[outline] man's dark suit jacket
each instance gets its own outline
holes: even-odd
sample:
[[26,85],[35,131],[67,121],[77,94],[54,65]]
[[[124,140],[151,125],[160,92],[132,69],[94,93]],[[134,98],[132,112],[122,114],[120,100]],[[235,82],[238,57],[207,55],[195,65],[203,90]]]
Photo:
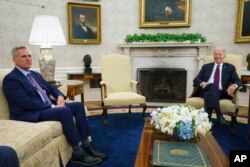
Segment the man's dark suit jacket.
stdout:
[[75,26],[75,28],[73,30],[73,38],[78,39],[95,39],[96,37],[96,35],[94,33],[89,27],[85,26],[87,28],[87,32],[83,30],[84,29],[80,26],[82,25],[77,25],[79,26]]
[[[6,75],[3,81],[3,90],[7,100],[10,112],[10,115],[11,119],[32,122],[37,122],[39,118],[40,114],[40,111],[43,110],[51,108],[51,106],[46,103],[43,102],[41,98],[36,89],[29,80],[21,71],[16,68]],[[44,80],[40,74],[34,71],[30,71],[33,76],[39,84],[46,92],[48,96],[52,95],[56,98],[60,95],[64,96],[63,95],[57,88],[51,85]],[[51,102],[55,104],[55,101],[51,100],[53,101]]]
[[[235,66],[234,66],[231,64],[227,63],[223,63],[222,69],[221,80],[222,88],[224,91],[230,86],[228,85],[235,84],[239,86],[237,87],[241,87],[242,85],[241,81],[238,76],[236,72]],[[202,82],[208,82],[209,79],[212,73],[214,65],[214,63],[211,63],[203,65],[199,73],[195,79],[193,80],[194,86],[195,87],[199,87]]]

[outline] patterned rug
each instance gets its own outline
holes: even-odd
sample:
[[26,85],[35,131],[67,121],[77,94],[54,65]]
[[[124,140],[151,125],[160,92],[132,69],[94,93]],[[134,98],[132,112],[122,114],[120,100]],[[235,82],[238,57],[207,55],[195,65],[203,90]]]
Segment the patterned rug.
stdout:
[[[108,109],[108,114],[121,113],[128,113],[128,107],[113,107],[115,108]],[[100,115],[102,114],[102,108],[89,108],[87,112],[86,111],[87,116]],[[238,114],[237,118],[237,122],[247,124],[248,120],[248,119],[246,115],[242,115]],[[135,106],[131,108],[131,112],[134,113],[142,113],[142,108],[139,106]],[[148,106],[146,112],[146,113],[150,113],[158,108],[157,106]],[[231,120],[231,117],[225,114],[224,113],[224,118],[229,121]],[[212,118],[216,118],[216,114],[214,112],[212,115]]]

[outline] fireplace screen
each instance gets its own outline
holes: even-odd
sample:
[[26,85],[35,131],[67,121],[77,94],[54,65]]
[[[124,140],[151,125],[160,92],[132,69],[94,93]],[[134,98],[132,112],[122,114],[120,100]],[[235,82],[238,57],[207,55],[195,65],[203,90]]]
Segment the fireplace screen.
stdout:
[[140,86],[142,94],[146,97],[146,101],[149,102],[160,102],[179,103],[184,103],[186,98],[186,88],[187,76],[187,72],[185,69],[181,68],[138,68],[137,71],[137,79],[140,83]]

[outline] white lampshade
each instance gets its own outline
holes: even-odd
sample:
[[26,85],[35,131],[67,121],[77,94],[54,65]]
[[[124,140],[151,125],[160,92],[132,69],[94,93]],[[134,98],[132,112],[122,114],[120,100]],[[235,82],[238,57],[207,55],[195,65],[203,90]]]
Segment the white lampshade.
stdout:
[[29,43],[35,45],[50,45],[48,46],[57,45],[66,45],[66,41],[58,18],[54,16],[46,15],[38,15],[40,16],[36,16],[33,23],[31,32],[30,34]]

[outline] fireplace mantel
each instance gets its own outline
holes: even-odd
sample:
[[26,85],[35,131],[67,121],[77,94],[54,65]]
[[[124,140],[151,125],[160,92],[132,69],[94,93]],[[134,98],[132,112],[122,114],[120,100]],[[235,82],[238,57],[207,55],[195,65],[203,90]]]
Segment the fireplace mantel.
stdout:
[[211,46],[211,43],[193,43],[187,42],[189,43],[181,42],[163,42],[165,43],[157,42],[152,42],[148,43],[144,42],[146,43],[139,43],[123,44],[118,44],[118,47],[123,48],[141,48],[145,47],[156,48],[166,47],[167,48],[184,47],[195,47],[193,48],[207,47]]
[[[211,43],[193,43],[187,42],[189,43],[181,42],[170,42],[172,43],[167,42],[163,43],[158,42],[160,43],[152,42],[154,43],[140,43],[122,44],[118,44],[118,47],[121,48],[124,55],[128,55],[132,57],[195,57],[197,63],[195,71],[197,72],[203,64],[203,57],[207,55],[208,55],[208,48],[213,44]],[[187,51],[187,49],[191,49],[191,52],[189,54],[185,54]],[[196,51],[192,51],[193,49]]]

